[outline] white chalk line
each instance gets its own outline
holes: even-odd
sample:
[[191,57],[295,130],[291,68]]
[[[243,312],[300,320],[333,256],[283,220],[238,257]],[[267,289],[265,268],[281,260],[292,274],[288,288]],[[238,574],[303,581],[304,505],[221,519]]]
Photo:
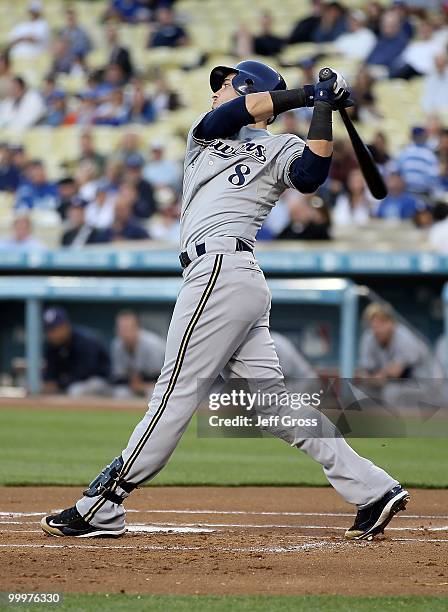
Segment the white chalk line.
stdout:
[[[131,509],[126,509],[126,513],[142,513],[181,514],[240,515],[269,516],[308,516],[331,517],[353,517],[355,513],[333,512],[284,512],[280,511],[276,512],[262,511],[226,510],[195,510],[187,509],[183,510],[175,509],[147,509],[143,510]],[[43,516],[48,514],[48,510],[39,512],[30,512],[0,511],[0,517],[10,517]],[[405,519],[448,519],[448,515],[409,514],[399,515],[394,518]],[[63,509],[55,509],[54,512],[59,512]]]

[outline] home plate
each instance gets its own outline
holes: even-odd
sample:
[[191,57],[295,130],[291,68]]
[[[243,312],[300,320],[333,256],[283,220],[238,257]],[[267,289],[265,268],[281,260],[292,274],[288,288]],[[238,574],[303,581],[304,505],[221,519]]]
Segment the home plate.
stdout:
[[195,527],[181,527],[171,526],[141,525],[136,524],[132,525],[127,525],[127,532],[142,533],[158,533],[162,532],[169,533],[209,533],[217,530],[211,528]]

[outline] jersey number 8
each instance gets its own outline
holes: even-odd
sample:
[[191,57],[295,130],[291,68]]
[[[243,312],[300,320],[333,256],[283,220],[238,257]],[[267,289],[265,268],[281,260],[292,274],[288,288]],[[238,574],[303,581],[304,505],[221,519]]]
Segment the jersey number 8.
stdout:
[[243,186],[246,181],[246,176],[251,173],[250,167],[245,164],[239,164],[234,167],[235,172],[228,177],[228,181],[235,186]]

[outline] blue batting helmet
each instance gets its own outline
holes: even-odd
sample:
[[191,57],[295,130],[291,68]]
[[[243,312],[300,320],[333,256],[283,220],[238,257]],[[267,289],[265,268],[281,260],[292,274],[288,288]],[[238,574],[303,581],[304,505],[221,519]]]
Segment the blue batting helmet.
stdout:
[[232,83],[233,88],[241,95],[259,92],[279,90],[286,90],[287,86],[285,81],[281,75],[274,69],[268,65],[261,62],[250,60],[239,62],[235,67],[221,66],[216,67],[211,71],[210,78],[210,85],[213,92],[219,91],[226,77],[231,74],[235,74]]

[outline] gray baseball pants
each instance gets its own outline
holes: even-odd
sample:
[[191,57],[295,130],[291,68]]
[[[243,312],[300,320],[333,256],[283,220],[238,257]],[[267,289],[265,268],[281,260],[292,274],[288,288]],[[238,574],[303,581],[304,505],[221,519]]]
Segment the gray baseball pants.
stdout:
[[[198,379],[214,380],[226,365],[232,376],[256,379],[268,378],[277,381],[274,386],[279,393],[285,390],[282,374],[274,346],[269,333],[270,293],[263,274],[252,254],[248,252],[235,252],[234,239],[219,239],[215,252],[207,243],[207,253],[193,261],[183,273],[184,280],[175,306],[167,337],[165,361],[150,402],[148,411],[134,430],[122,455],[124,462],[121,478],[131,483],[140,484],[153,478],[166,465],[202,398],[198,396]],[[304,437],[304,432],[292,428],[272,432],[304,452],[321,464],[328,480],[346,501],[362,508],[376,501],[397,484],[386,472],[356,453],[342,437]],[[119,529],[124,525],[125,515],[124,506],[99,497],[82,497],[77,503],[77,509],[86,520],[96,527]],[[325,429],[332,430],[332,424],[326,419]],[[204,398],[209,390],[203,385],[201,391]],[[115,492],[127,496],[119,487]]]

